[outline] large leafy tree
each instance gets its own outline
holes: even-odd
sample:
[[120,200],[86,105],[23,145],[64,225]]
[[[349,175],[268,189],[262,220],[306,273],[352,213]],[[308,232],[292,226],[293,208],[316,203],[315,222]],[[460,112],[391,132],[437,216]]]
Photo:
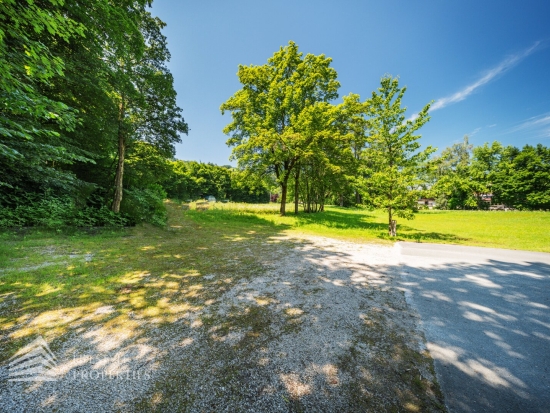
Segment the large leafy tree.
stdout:
[[368,124],[370,135],[368,139],[368,147],[363,152],[362,158],[364,175],[368,177],[365,181],[365,191],[370,195],[372,203],[378,207],[386,209],[388,213],[389,235],[396,236],[396,222],[393,216],[412,219],[418,196],[417,190],[421,184],[420,173],[426,160],[435,149],[428,147],[421,151],[419,141],[420,135],[415,134],[429,119],[428,113],[430,104],[425,106],[414,119],[405,120],[405,114],[406,108],[402,108],[402,101],[406,88],[399,88],[398,79],[386,76],[381,79],[381,87],[375,91],[367,102],[370,118]]
[[146,142],[152,145],[165,157],[172,157],[174,153],[173,143],[180,141],[179,133],[187,133],[187,126],[177,105],[172,76],[165,65],[170,57],[166,44],[166,39],[161,33],[164,23],[150,14],[145,8],[150,2],[146,0],[92,0],[84,3],[77,0],[68,0],[62,11],[85,27],[85,36],[75,40],[66,45],[53,43],[52,48],[66,59],[66,75],[56,79],[54,87],[47,90],[49,94],[78,109],[81,123],[70,135],[72,145],[93,156],[98,165],[95,169],[80,163],[74,168],[78,176],[102,186],[104,195],[111,198],[112,211],[119,212],[124,190],[124,169],[127,153],[134,146],[134,142]]
[[[7,0],[0,2],[0,204],[15,208],[22,203],[29,204],[46,193],[51,198],[67,199],[83,208],[86,204],[97,206],[110,202],[114,211],[119,211],[124,191],[134,194],[133,198],[137,203],[144,201],[135,191],[148,190],[146,182],[159,194],[154,187],[164,177],[152,174],[148,171],[174,155],[174,142],[180,141],[179,134],[187,132],[187,126],[176,103],[172,77],[166,66],[169,56],[165,38],[160,31],[165,25],[148,12],[151,0]],[[130,176],[124,180],[124,167],[127,151],[131,158]],[[154,153],[153,162],[147,161],[146,153]]]
[[166,65],[170,58],[165,36],[160,33],[165,24],[144,11],[140,23],[140,29],[144,42],[144,50],[118,51],[111,56],[114,78],[114,93],[118,108],[117,142],[118,141],[115,187],[112,205],[113,212],[119,212],[123,194],[123,180],[125,156],[127,147],[132,141],[139,140],[147,142],[163,152],[167,156],[174,156],[174,143],[181,141],[179,133],[187,133],[188,127],[181,114],[181,110],[176,103],[176,93],[173,87],[173,78]]
[[255,175],[274,174],[281,189],[281,202],[280,213],[284,216],[287,197],[288,183],[292,173],[314,141],[316,133],[304,118],[311,117],[310,108],[336,98],[339,85],[336,71],[330,67],[331,59],[321,55],[308,54],[304,57],[294,42],[290,42],[287,46],[283,47],[270,58],[267,64],[259,66],[239,66],[238,77],[243,87],[220,106],[222,113],[231,112],[232,122],[224,128],[224,133],[231,135],[226,144],[233,147],[232,158],[238,160],[239,167]]
[[65,64],[64,75],[55,77],[51,83],[42,89],[51,98],[61,101],[78,111],[79,126],[66,135],[70,146],[90,155],[96,161],[93,165],[77,162],[71,168],[78,178],[92,185],[107,203],[112,195],[112,184],[116,162],[118,119],[118,96],[116,87],[120,84],[120,77],[117,73],[116,59],[125,56],[141,56],[144,48],[144,39],[139,27],[148,2],[144,0],[91,0],[84,2],[77,0],[67,0],[61,6],[61,12],[84,27],[84,36],[73,37],[70,42],[51,42],[50,49],[54,54],[63,58]]
[[27,0],[5,0],[0,3],[0,188],[2,193],[7,187],[12,194],[16,190],[25,191],[38,190],[44,186],[70,187],[74,182],[74,176],[56,166],[71,164],[76,161],[88,161],[89,159],[75,151],[67,144],[64,133],[73,130],[77,124],[74,110],[61,101],[49,97],[42,92],[41,88],[52,83],[54,77],[63,75],[64,60],[52,53],[49,45],[54,42],[67,44],[70,40],[82,36],[84,27],[63,14],[60,9],[64,0],[53,0],[38,2]]

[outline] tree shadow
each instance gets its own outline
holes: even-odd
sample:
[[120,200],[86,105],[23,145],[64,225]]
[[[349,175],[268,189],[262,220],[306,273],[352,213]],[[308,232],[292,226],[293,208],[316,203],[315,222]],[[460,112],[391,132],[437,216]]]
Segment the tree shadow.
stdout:
[[[367,408],[383,411],[385,406],[406,411],[405,405],[436,410],[430,380],[417,378],[416,372],[425,370],[429,362],[410,351],[410,332],[377,310],[397,311],[386,303],[390,297],[402,304],[398,290],[375,295],[388,282],[386,265],[353,265],[348,252],[324,250],[317,245],[281,237],[285,227],[257,217],[245,216],[225,225],[207,211],[197,212],[193,219],[172,208],[168,228],[136,227],[129,237],[98,241],[95,237],[65,241],[49,254],[73,253],[76,249],[93,254],[91,262],[62,263],[21,273],[8,272],[2,279],[0,324],[5,334],[0,350],[3,360],[1,373],[10,376],[5,361],[22,346],[42,334],[57,357],[57,382],[0,383],[0,397],[10,411],[60,410],[125,411],[190,411],[202,409],[239,411],[354,411]],[[369,347],[362,343],[371,340]]]
[[375,215],[366,213],[356,214],[358,213],[351,214],[346,210],[339,211],[331,209],[331,210],[313,214],[306,214],[302,213],[297,216],[297,226],[304,226],[314,224],[321,225],[328,228],[351,230],[362,230],[370,232],[379,239],[390,240],[410,240],[418,242],[428,242],[432,241],[439,242],[453,242],[458,243],[470,240],[469,239],[448,233],[436,232],[429,232],[415,229],[398,221],[397,228],[397,237],[393,238],[388,235],[388,223],[373,222],[378,218]]
[[[436,232],[430,232],[415,230],[409,227],[403,226],[398,225],[398,233],[397,240],[401,240],[404,241],[409,240],[417,242],[421,242],[426,241],[426,242],[435,241],[443,241],[453,243],[453,242],[457,243],[467,241],[471,239],[467,238],[461,237],[452,234]],[[380,238],[388,239],[387,236],[382,235],[378,237]]]
[[544,378],[550,366],[550,302],[547,294],[550,289],[550,258],[539,262],[527,259],[520,263],[509,262],[505,259],[478,259],[472,263],[459,258],[445,257],[443,250],[440,258],[414,262],[404,257],[402,287],[421,316],[430,352],[435,361],[440,383],[446,396],[446,404],[451,410],[464,412],[485,411],[515,412],[520,411],[549,412],[550,398]]

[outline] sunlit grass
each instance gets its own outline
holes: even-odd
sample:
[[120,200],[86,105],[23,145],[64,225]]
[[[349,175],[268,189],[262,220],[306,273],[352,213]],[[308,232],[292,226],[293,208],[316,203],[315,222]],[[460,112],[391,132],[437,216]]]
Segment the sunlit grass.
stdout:
[[[9,359],[16,349],[38,335],[42,335],[54,348],[71,331],[82,332],[93,326],[98,326],[96,340],[99,344],[104,336],[118,336],[122,339],[135,339],[147,335],[143,325],[156,326],[172,323],[184,314],[200,310],[217,296],[220,283],[229,287],[241,277],[258,273],[256,263],[233,259],[244,255],[242,250],[253,247],[259,251],[274,232],[270,225],[260,225],[248,216],[247,222],[215,227],[198,224],[186,217],[176,205],[168,203],[169,223],[166,229],[146,225],[119,231],[100,231],[93,236],[87,233],[59,234],[54,232],[0,233],[0,338],[0,361]],[[221,281],[202,277],[208,273],[238,273],[239,277],[234,276]]]
[[[550,252],[550,213],[535,211],[449,211],[425,210],[417,213],[412,220],[398,219],[398,235],[396,240],[403,240],[421,242],[447,243],[502,248]],[[387,216],[385,211],[360,208],[346,208],[327,206],[325,212],[308,214],[301,212],[296,216],[293,212],[293,204],[287,204],[287,216],[279,216],[279,204],[259,204],[217,203],[210,204],[208,210],[201,211],[189,210],[188,215],[197,222],[205,224],[229,226],[239,226],[254,223],[274,227],[287,232],[296,234],[300,233],[339,238],[362,242],[391,242],[395,240],[387,236]]]

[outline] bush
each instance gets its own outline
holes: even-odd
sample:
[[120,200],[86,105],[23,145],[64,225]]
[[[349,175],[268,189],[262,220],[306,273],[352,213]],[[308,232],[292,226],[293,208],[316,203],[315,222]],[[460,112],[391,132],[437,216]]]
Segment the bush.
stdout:
[[123,215],[114,213],[104,205],[97,207],[86,206],[82,207],[77,207],[75,200],[69,197],[55,197],[47,194],[40,199],[27,197],[24,199],[19,199],[15,207],[4,206],[0,206],[0,228],[29,227],[40,227],[54,229],[58,229],[64,227],[121,227],[127,225],[128,221]]
[[121,206],[121,210],[129,219],[132,224],[147,222],[155,225],[162,226],[166,225],[167,215],[164,201],[167,197],[166,191],[159,184],[153,184],[144,189],[136,188],[128,189],[124,191],[124,197]]

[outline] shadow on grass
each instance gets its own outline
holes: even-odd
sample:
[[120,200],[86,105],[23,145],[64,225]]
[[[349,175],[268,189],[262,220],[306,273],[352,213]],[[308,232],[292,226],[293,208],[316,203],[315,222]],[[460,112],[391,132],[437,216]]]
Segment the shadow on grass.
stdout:
[[255,213],[246,211],[213,209],[202,211],[191,210],[185,211],[185,215],[198,224],[217,224],[225,226],[237,228],[245,226],[247,228],[250,226],[259,227],[259,228],[263,227],[267,230],[281,230],[290,228],[290,225],[284,224],[279,224],[275,223],[271,220],[262,217],[262,215],[278,215],[278,212],[273,213],[269,212]]
[[[404,241],[407,240],[411,241],[420,242],[443,241],[453,243],[458,243],[470,240],[469,238],[465,238],[457,236],[453,234],[434,232],[413,231],[410,227],[405,227],[398,225],[397,229],[398,235],[395,239]],[[381,234],[378,238],[385,239],[392,239],[386,234]],[[412,232],[402,232],[404,231],[410,231]]]
[[398,235],[395,239],[388,235],[388,224],[379,222],[375,222],[376,216],[367,212],[361,213],[354,212],[347,210],[340,210],[331,208],[331,210],[319,213],[311,214],[300,213],[296,218],[297,222],[297,226],[305,226],[315,224],[330,228],[348,230],[363,230],[371,233],[379,239],[390,240],[410,240],[418,242],[442,241],[449,242],[460,242],[467,241],[470,239],[457,236],[449,233],[435,232],[428,232],[415,229],[409,226],[398,223],[397,228]]
[[300,213],[296,218],[297,226],[303,226],[315,224],[324,226],[328,228],[341,229],[353,229],[376,230],[380,230],[387,227],[386,225],[370,221],[375,219],[375,215],[353,213],[353,214],[348,211],[331,210],[317,213]]

